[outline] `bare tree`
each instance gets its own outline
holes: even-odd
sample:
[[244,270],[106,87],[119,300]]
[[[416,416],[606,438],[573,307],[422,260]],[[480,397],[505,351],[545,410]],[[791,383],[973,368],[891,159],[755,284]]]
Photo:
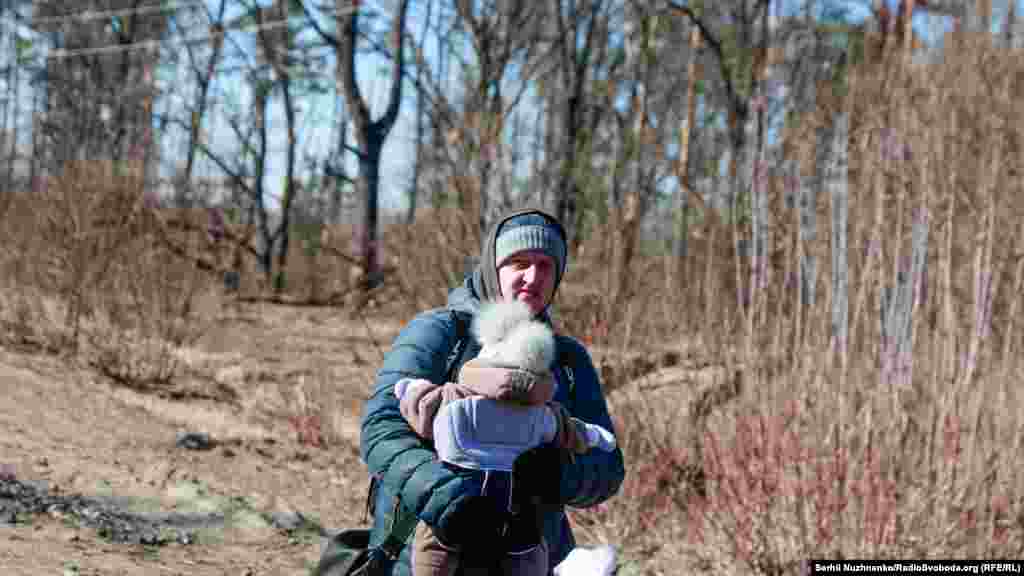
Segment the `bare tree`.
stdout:
[[[272,68],[276,84],[282,97],[282,105],[286,121],[287,139],[284,189],[281,201],[281,220],[278,228],[277,263],[277,271],[274,277],[274,290],[278,293],[283,292],[285,285],[285,271],[288,255],[292,209],[298,190],[298,183],[296,177],[296,168],[298,141],[295,95],[293,86],[292,71],[296,64],[292,54],[294,47],[294,34],[288,25],[290,0],[278,0],[267,9],[256,8],[255,13],[258,29],[258,35],[262,58],[269,63]],[[283,25],[273,28],[263,27],[266,19]]]
[[[10,56],[9,60],[3,67],[2,71],[5,82],[6,93],[0,107],[0,154],[4,144],[10,144],[4,176],[0,189],[0,193],[9,192],[14,188],[14,171],[17,160],[17,150],[19,133],[20,77],[19,72],[22,60],[19,39],[12,26],[2,25],[0,35],[0,50],[6,51]],[[0,9],[0,17],[12,21],[15,8],[10,1]]]
[[[279,294],[284,290],[293,210],[299,185],[296,175],[298,160],[298,87],[294,76],[310,66],[297,56],[296,32],[290,23],[288,2],[278,2],[270,6],[251,6],[232,19],[224,21],[222,11],[211,26],[212,58],[200,66],[192,59],[192,74],[198,85],[199,105],[181,114],[172,114],[165,120],[187,132],[190,152],[186,157],[186,172],[191,174],[188,162],[196,162],[191,153],[198,153],[211,162],[226,176],[231,188],[239,193],[229,203],[243,215],[244,231],[239,237],[232,238],[237,252],[244,251],[254,256],[268,284]],[[199,129],[215,75],[216,63],[229,61],[242,75],[251,95],[247,110],[229,113],[225,119],[228,132],[234,137],[238,150],[227,150],[200,136]],[[267,184],[272,140],[269,117],[275,95],[279,95],[286,126],[285,171],[278,212],[270,209]],[[254,58],[231,34],[241,34],[249,29],[255,30],[257,52]],[[249,243],[254,228],[257,242],[254,246]],[[230,44],[234,50],[225,49]]]
[[200,62],[197,48],[193,42],[184,42],[190,70],[197,87],[194,104],[189,116],[189,133],[184,167],[178,175],[176,203],[180,206],[189,205],[194,200],[191,196],[191,183],[198,151],[198,142],[202,136],[202,132],[209,102],[211,84],[214,80],[216,67],[222,56],[224,41],[224,16],[228,4],[227,0],[220,0],[219,6],[215,14],[207,8],[206,15],[209,22],[208,26],[211,48],[205,63]]
[[[832,317],[831,336],[833,343],[832,350],[838,355],[842,368],[848,365],[849,313],[849,266],[848,262],[849,206],[849,181],[847,176],[849,119],[846,112],[842,112],[835,118],[835,124],[826,133],[830,138],[830,153],[826,164],[832,167],[826,171],[831,207]],[[814,283],[813,276],[806,282]]]
[[[751,189],[763,137],[763,118],[758,104],[763,95],[761,89],[770,40],[767,23],[770,0],[741,0],[695,6],[670,0],[667,4],[668,9],[684,16],[699,29],[712,57],[712,69],[716,69],[720,90],[715,91],[720,103],[727,111],[730,148],[729,165],[730,210],[737,256],[742,256],[741,223],[747,209],[743,207],[749,194],[756,193],[753,199],[760,200],[760,191]],[[751,215],[755,242],[751,254],[753,283],[761,284],[766,250],[763,239],[764,203],[755,201]],[[754,295],[744,291],[741,276],[740,257],[736,258],[737,304],[739,309],[745,309],[748,299]]]
[[[152,103],[155,79],[151,69],[159,56],[159,43],[167,29],[168,17],[157,0],[94,0],[84,3],[42,2],[33,4],[32,25],[47,36],[57,49],[48,60],[46,75],[48,92],[47,111],[43,127],[50,146],[49,155],[54,169],[69,160],[79,158],[106,158],[122,160],[132,156],[138,157],[151,145]],[[89,10],[110,12],[116,15],[109,19],[90,17]]]
[[[409,190],[407,196],[409,204],[406,212],[405,219],[406,224],[412,224],[415,218],[421,180],[425,159],[425,149],[427,141],[427,125],[426,92],[423,88],[425,71],[423,66],[416,66],[416,112],[415,147],[413,172]],[[435,2],[428,0],[421,33],[417,48],[417,54],[423,54],[428,35],[429,26],[432,20],[432,14]]]
[[679,191],[678,209],[676,233],[673,251],[675,287],[681,288],[686,280],[685,275],[685,263],[688,255],[689,217],[691,198],[698,198],[703,205],[703,200],[691,184],[691,173],[690,150],[694,125],[696,118],[697,99],[696,88],[698,80],[697,69],[697,53],[701,45],[700,29],[692,25],[689,35],[689,52],[687,68],[686,110],[681,124],[679,142],[679,154],[675,167]]
[[390,44],[393,51],[390,94],[386,108],[381,117],[373,119],[368,105],[360,90],[356,75],[356,47],[361,37],[360,20],[361,5],[357,3],[353,6],[345,0],[335,0],[335,20],[338,36],[327,33],[317,22],[317,16],[310,11],[305,2],[298,0],[308,19],[321,37],[335,48],[337,55],[339,84],[343,86],[347,109],[352,118],[356,136],[356,149],[359,165],[359,176],[356,185],[360,206],[360,223],[356,232],[364,276],[364,286],[371,289],[381,281],[377,258],[378,242],[380,163],[383,146],[397,118],[402,96],[404,56],[404,28],[410,0],[399,0],[392,23]]
[[556,130],[549,129],[548,135],[559,144],[546,150],[557,159],[558,172],[555,181],[556,215],[566,226],[572,245],[579,246],[583,218],[582,203],[582,189],[579,179],[581,168],[589,161],[584,152],[590,145],[589,137],[595,132],[606,111],[604,107],[590,105],[592,98],[591,83],[596,72],[606,64],[610,1],[592,0],[564,2],[556,0],[551,3],[556,27],[554,41],[558,56],[557,87],[550,95],[556,99],[557,109],[549,112],[551,118],[561,120]]
[[[460,24],[466,27],[470,34],[476,72],[474,87],[468,92],[462,116],[470,130],[462,130],[460,141],[463,159],[470,159],[475,166],[467,176],[457,181],[465,183],[472,182],[471,194],[479,216],[480,236],[484,234],[488,225],[492,184],[496,181],[495,172],[501,168],[505,148],[503,139],[506,120],[517,103],[538,62],[529,57],[537,36],[531,33],[540,4],[529,0],[516,0],[509,2],[474,2],[460,0],[455,3]],[[523,64],[519,73],[520,89],[508,95],[506,89],[511,66],[515,61]]]

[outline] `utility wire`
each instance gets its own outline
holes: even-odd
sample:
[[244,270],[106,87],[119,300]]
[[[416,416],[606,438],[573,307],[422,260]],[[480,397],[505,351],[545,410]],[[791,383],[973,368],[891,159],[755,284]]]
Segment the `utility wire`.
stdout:
[[[155,49],[160,47],[200,43],[209,41],[217,37],[224,37],[229,32],[254,32],[279,28],[289,25],[293,20],[285,19],[268,22],[258,25],[253,25],[212,32],[208,34],[174,40],[152,40],[106,46],[76,49],[56,49],[53,54],[47,56],[48,59],[64,59],[79,56],[106,54],[147,49]],[[358,9],[352,7],[335,12],[336,15],[345,15]]]
[[[55,60],[65,59],[74,57],[118,53],[139,50],[154,50],[161,47],[192,44],[206,42],[218,37],[224,37],[229,32],[255,32],[283,27],[291,23],[293,19],[283,19],[256,25],[244,26],[227,30],[213,31],[207,34],[173,40],[168,39],[140,41],[132,43],[74,49],[67,49],[59,48],[47,55],[46,59]],[[337,17],[349,14],[358,10],[358,4],[329,12]]]
[[42,18],[29,18],[27,23],[32,25],[59,24],[75,21],[84,21],[115,18],[116,17],[141,15],[160,12],[177,11],[181,9],[192,7],[201,7],[204,3],[197,1],[180,2],[167,5],[160,5],[140,6],[135,8],[103,11],[86,10],[78,13]]

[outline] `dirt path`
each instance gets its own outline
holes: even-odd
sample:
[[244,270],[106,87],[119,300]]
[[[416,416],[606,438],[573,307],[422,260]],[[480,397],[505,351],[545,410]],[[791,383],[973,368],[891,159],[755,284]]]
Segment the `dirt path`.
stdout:
[[[0,520],[0,569],[5,574],[190,574],[305,574],[319,552],[318,524],[332,529],[361,523],[366,483],[365,469],[357,455],[358,412],[381,347],[387,347],[399,324],[348,319],[339,312],[252,306],[229,313],[194,348],[181,352],[183,375],[171,388],[141,392],[118,387],[58,359],[0,351],[0,472],[54,497],[79,495],[146,518],[167,518],[200,513],[223,520],[189,532],[190,538],[167,537],[155,545],[118,543],[65,509],[19,514],[13,523]],[[290,416],[316,413],[321,418],[326,445],[318,448],[298,441]],[[218,443],[210,450],[190,450],[175,445],[181,432],[205,432]],[[273,521],[281,517],[309,519],[295,531],[284,530]]]

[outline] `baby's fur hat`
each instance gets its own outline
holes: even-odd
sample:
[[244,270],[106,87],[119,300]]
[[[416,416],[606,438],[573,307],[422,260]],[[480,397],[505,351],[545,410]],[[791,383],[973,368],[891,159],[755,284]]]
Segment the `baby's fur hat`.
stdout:
[[553,332],[547,325],[534,319],[531,311],[525,303],[515,302],[489,302],[482,304],[481,309],[474,319],[472,329],[474,335],[482,347],[479,358],[493,364],[519,368],[538,373],[546,373],[554,362],[556,348]]

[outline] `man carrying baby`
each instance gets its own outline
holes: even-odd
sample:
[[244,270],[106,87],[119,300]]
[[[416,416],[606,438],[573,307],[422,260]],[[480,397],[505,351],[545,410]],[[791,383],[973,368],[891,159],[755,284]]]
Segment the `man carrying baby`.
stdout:
[[[436,385],[425,380],[401,379],[394,386],[403,414],[420,436],[432,439],[440,460],[465,474],[477,476],[492,507],[487,517],[498,520],[500,550],[488,550],[494,562],[493,576],[544,576],[548,570],[547,546],[542,537],[538,503],[525,499],[518,488],[530,480],[515,476],[515,464],[523,454],[546,443],[556,446],[570,458],[594,448],[610,451],[617,445],[611,433],[602,427],[580,421],[553,402],[554,384],[550,369],[555,360],[555,341],[550,327],[533,319],[529,307],[521,301],[484,303],[473,323],[473,335],[482,347],[480,354],[461,368],[457,381]],[[413,544],[413,576],[453,576],[466,555],[461,543],[445,542],[424,523],[418,523]]]
[[[432,445],[417,433],[402,412],[394,387],[401,379],[424,380],[434,385],[445,385],[449,361],[456,352],[456,368],[480,354],[480,345],[472,339],[459,347],[459,317],[474,318],[485,302],[520,302],[528,307],[535,320],[550,325],[550,306],[566,268],[567,253],[564,230],[554,218],[539,210],[524,210],[499,219],[484,241],[479,265],[463,284],[450,293],[447,307],[419,314],[398,335],[378,374],[375,389],[364,410],[361,443],[362,458],[379,481],[376,496],[374,536],[379,542],[388,529],[388,514],[398,502],[413,512],[440,542],[449,543],[469,553],[478,552],[477,572],[471,559],[460,564],[457,574],[487,573],[486,559],[510,551],[508,542],[493,538],[497,530],[507,527],[508,518],[495,518],[492,499],[479,474],[468,474],[440,460]],[[524,494],[522,501],[536,503],[539,511],[536,527],[548,549],[546,563],[538,573],[548,573],[576,545],[563,507],[588,507],[601,503],[616,493],[625,475],[621,450],[590,450],[569,458],[557,444],[565,444],[565,432],[548,443],[551,449],[529,451],[528,458],[517,460],[515,477],[525,480],[513,489]],[[553,373],[554,385],[553,402],[564,412],[558,421],[563,428],[572,417],[614,432],[595,368],[587,351],[577,340],[556,334]],[[389,569],[392,575],[410,575],[409,545]]]

